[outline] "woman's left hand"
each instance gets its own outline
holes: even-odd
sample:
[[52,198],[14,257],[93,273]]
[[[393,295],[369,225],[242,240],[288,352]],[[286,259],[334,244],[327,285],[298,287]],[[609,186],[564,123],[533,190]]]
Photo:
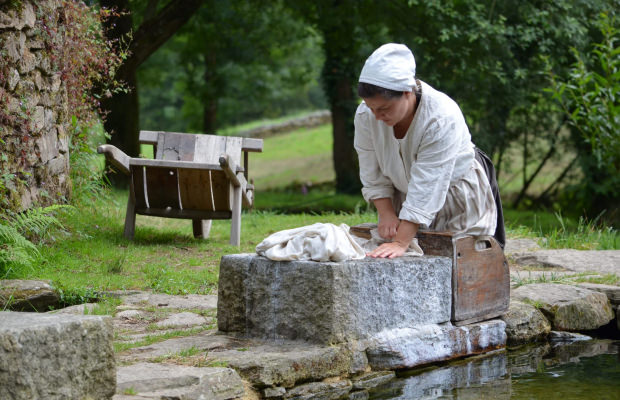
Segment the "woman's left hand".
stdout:
[[405,245],[399,242],[394,241],[394,242],[385,243],[381,245],[371,252],[366,255],[375,258],[393,258],[402,256],[406,252],[409,244]]

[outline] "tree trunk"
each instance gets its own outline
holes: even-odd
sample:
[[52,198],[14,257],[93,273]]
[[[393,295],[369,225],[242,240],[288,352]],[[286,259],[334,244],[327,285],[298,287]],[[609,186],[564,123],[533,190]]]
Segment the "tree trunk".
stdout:
[[203,132],[207,134],[216,134],[217,128],[217,106],[219,87],[217,80],[217,72],[216,53],[215,46],[208,46],[205,55],[205,63],[204,84],[207,89],[207,95],[204,100],[203,117]]
[[[361,187],[359,172],[358,159],[354,146],[354,126],[353,121],[357,104],[357,97],[353,89],[353,85],[357,80],[357,72],[364,60],[358,60],[359,40],[353,36],[355,25],[354,18],[338,18],[338,15],[327,15],[321,14],[318,23],[324,39],[323,47],[325,55],[325,61],[322,71],[322,78],[325,92],[329,102],[332,115],[333,135],[333,160],[336,177],[336,191],[340,193],[359,194]],[[333,13],[337,11],[341,14],[346,12],[342,5],[335,1],[337,8],[322,8],[320,13]]]
[[355,110],[350,105],[355,105],[355,99],[353,95],[351,81],[343,77],[336,85],[336,91],[338,95],[337,101],[331,105],[333,132],[333,160],[336,177],[336,190],[340,193],[350,193],[354,194],[359,193],[361,186],[359,175],[358,157],[354,149],[354,131],[353,118]]

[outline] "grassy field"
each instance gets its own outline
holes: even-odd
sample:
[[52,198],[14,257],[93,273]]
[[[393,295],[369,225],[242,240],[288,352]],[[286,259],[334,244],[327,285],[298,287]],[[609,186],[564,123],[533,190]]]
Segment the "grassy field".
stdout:
[[[334,176],[331,160],[331,127],[324,126],[313,129],[303,129],[287,134],[265,139],[263,154],[250,154],[250,175],[254,177],[257,189],[255,210],[243,214],[240,248],[229,246],[230,220],[214,221],[210,238],[206,240],[193,239],[191,221],[137,216],[135,241],[125,240],[122,235],[127,191],[110,191],[93,199],[82,199],[75,211],[61,216],[65,229],[57,231],[40,246],[41,257],[35,265],[13,270],[7,278],[33,278],[50,280],[62,291],[65,304],[75,304],[99,297],[104,291],[122,289],[147,289],[170,294],[197,293],[201,294],[214,293],[217,286],[219,261],[224,254],[254,252],[256,245],[269,234],[286,229],[322,222],[353,225],[365,222],[376,222],[376,214],[360,197],[335,194],[332,183]],[[505,215],[508,237],[538,237],[541,245],[549,248],[620,249],[617,231],[586,221],[571,220],[558,214],[530,211],[517,211],[507,209]],[[102,165],[99,158],[95,164]]]

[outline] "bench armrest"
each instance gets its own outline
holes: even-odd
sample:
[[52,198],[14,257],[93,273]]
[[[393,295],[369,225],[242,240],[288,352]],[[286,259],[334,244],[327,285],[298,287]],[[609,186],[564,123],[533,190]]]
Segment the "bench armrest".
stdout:
[[105,154],[107,160],[122,172],[126,174],[126,175],[130,175],[129,164],[129,159],[131,158],[122,151],[113,145],[106,144],[98,146],[97,151],[100,154]]

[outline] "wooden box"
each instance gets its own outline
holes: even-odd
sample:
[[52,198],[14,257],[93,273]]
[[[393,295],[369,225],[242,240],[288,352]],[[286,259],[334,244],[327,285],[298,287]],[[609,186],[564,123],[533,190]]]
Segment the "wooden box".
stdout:
[[[452,304],[451,321],[456,325],[462,325],[494,318],[499,316],[508,311],[510,291],[510,283],[509,268],[502,249],[494,238],[478,240],[470,236],[457,236],[450,232],[417,232],[418,243],[426,255],[434,255],[445,256],[452,259]],[[351,228],[351,233],[358,236],[369,238],[371,229],[375,228],[377,224],[361,224]]]

